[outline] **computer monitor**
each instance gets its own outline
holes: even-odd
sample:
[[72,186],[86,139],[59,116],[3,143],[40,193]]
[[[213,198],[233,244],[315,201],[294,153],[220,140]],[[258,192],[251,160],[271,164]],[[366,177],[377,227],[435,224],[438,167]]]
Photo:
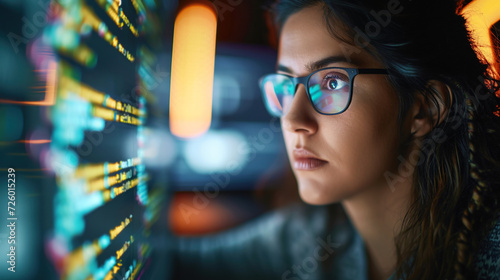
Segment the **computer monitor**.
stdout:
[[[147,141],[162,134],[150,124],[168,123],[168,113],[157,106],[155,90],[169,78],[167,65],[160,69],[156,56],[170,37],[162,34],[173,27],[174,13],[177,5],[176,1],[132,0],[36,0],[30,1],[3,1],[0,5],[0,56],[3,60],[0,67],[0,176],[5,192],[0,198],[4,210],[0,214],[4,223],[0,232],[1,279],[169,279],[171,267],[165,244],[168,240],[166,213],[170,180],[162,162],[157,160]],[[162,152],[168,154],[172,152],[167,145]],[[157,168],[149,168],[148,162]]]

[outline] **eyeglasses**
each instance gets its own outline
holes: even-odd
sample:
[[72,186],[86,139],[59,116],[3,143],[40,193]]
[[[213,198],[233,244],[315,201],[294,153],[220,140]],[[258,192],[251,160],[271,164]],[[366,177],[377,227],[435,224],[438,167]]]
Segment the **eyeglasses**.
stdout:
[[302,84],[305,86],[308,98],[316,111],[321,114],[326,115],[334,115],[342,113],[349,107],[352,97],[352,90],[355,77],[359,74],[388,74],[387,69],[365,69],[333,67],[317,70],[307,76],[299,77],[293,77],[289,75],[281,74],[269,74],[261,78],[259,82],[266,106],[270,114],[277,117],[282,117],[288,110],[292,102],[298,84]]

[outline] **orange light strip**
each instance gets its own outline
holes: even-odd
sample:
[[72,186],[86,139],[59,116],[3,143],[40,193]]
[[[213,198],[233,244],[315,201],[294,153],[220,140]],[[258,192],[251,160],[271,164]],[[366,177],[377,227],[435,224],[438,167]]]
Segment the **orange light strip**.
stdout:
[[42,144],[51,143],[51,140],[49,139],[39,139],[35,140],[19,140],[15,142],[20,143],[38,144]]
[[39,72],[47,72],[47,82],[45,94],[45,99],[40,101],[19,101],[0,99],[0,103],[11,104],[25,105],[34,106],[51,106],[55,104],[56,89],[57,77],[57,62],[53,60],[50,61],[46,70],[39,70]]
[[217,21],[216,13],[211,3],[207,1],[198,1],[187,6],[180,11],[175,21],[173,41],[170,98],[170,129],[175,136],[187,138],[199,136],[209,129],[211,121],[212,101]]
[[0,141],[0,145],[20,144],[26,143],[31,144],[42,144],[51,143],[51,140],[49,139],[40,139],[30,140],[26,140],[22,139],[24,140],[10,141]]
[[[500,20],[500,1],[496,0],[474,0],[462,9],[461,14],[466,18],[472,34],[472,36],[479,52],[483,55],[490,65],[497,65],[497,61],[493,47],[493,44],[490,33],[490,29],[494,24]],[[498,77],[498,71],[493,67],[490,71],[496,76]]]

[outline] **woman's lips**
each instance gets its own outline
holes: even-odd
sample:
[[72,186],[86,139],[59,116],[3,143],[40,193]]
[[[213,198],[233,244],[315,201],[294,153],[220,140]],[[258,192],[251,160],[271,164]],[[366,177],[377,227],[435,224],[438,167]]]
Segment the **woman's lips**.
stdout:
[[298,159],[294,159],[293,166],[295,170],[312,170],[317,169],[327,164],[327,162],[314,158],[302,158]]
[[327,161],[321,159],[316,156],[311,152],[306,149],[301,148],[299,149],[295,149],[293,152],[293,168],[296,170],[314,170],[320,168],[328,163]]

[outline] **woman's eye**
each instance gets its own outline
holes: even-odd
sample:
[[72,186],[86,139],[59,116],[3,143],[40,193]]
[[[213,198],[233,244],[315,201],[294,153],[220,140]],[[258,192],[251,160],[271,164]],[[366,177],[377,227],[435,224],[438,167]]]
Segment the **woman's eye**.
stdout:
[[337,89],[339,83],[338,82],[336,79],[330,79],[328,83],[329,89]]
[[325,79],[325,84],[324,88],[328,90],[339,90],[343,88],[349,84],[345,81],[337,77],[328,77],[326,78]]
[[348,79],[346,76],[339,73],[335,73],[330,72],[330,73],[325,76],[324,76],[323,80],[322,89],[329,90],[336,90],[334,91],[340,90],[345,87],[348,86]]

